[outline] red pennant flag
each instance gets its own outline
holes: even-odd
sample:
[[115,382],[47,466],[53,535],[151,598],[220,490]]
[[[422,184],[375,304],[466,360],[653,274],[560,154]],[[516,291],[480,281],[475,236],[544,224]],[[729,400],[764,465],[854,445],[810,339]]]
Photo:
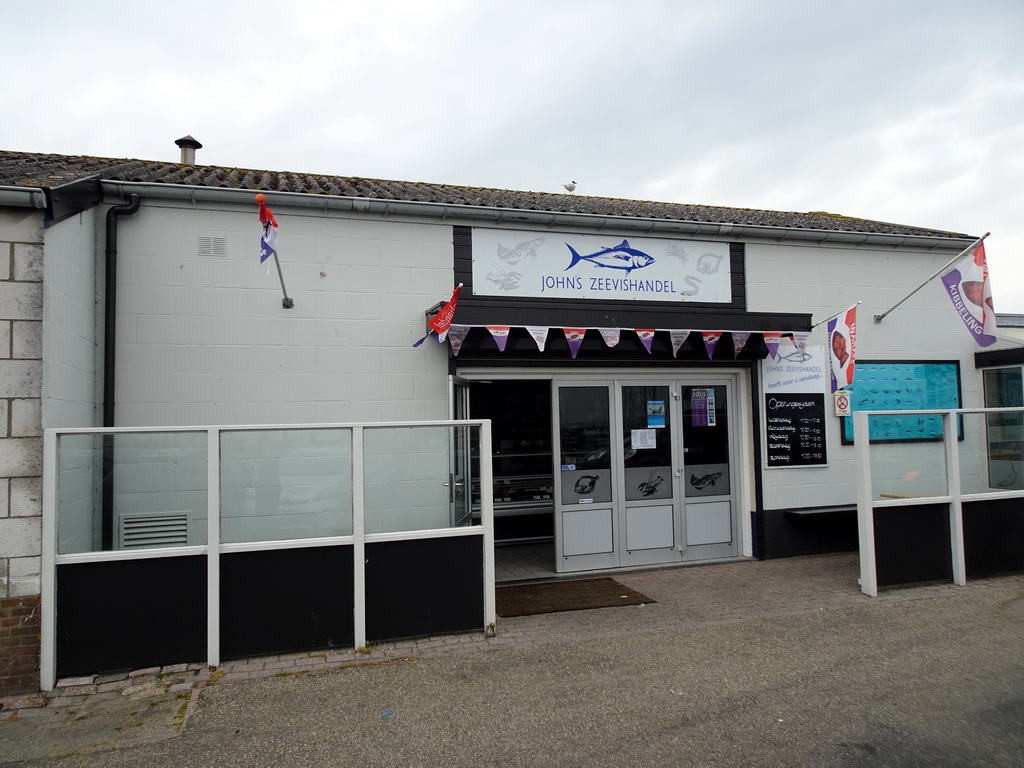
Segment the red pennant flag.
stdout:
[[420,346],[426,339],[429,336],[430,330],[434,330],[438,335],[438,341],[443,342],[446,336],[455,312],[458,296],[463,285],[461,282],[453,291],[451,298],[427,323],[428,329],[427,334],[413,344],[414,348]]

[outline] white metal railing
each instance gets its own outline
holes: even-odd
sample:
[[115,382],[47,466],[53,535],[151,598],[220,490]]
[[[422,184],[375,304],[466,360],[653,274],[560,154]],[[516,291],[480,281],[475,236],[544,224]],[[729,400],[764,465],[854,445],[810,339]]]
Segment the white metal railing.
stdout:
[[[948,503],[953,582],[961,586],[966,584],[963,514],[963,502],[999,499],[1024,498],[1024,408],[976,408],[917,411],[858,411],[853,414],[856,453],[858,526],[860,546],[860,580],[862,593],[877,597],[878,588],[874,525],[875,509]],[[897,433],[892,439],[870,440],[872,419],[910,419],[936,416],[941,422],[941,433],[934,438],[918,439]],[[992,447],[996,442],[1015,445],[1011,458],[1003,457],[1013,471],[1013,488],[991,487],[993,454]],[[1009,435],[999,442],[993,438],[994,420],[1005,416],[1009,422]],[[971,479],[976,490],[964,490],[964,478]],[[983,478],[991,486],[981,490]]]
[[[470,458],[471,432],[476,431],[476,458],[491,456],[491,425],[489,420],[450,420],[440,421],[320,424],[96,428],[46,429],[43,438],[43,476],[41,594],[41,688],[51,690],[56,682],[56,567],[64,564],[205,555],[207,559],[207,664],[220,665],[220,557],[222,553],[346,545],[353,546],[354,578],[354,645],[357,649],[366,645],[366,598],[365,547],[367,543],[463,536],[482,536],[484,613],[482,624],[486,631],[495,624],[493,495],[481,492],[477,505],[481,516],[478,524],[448,525],[390,531],[366,532],[366,474],[380,457],[367,458],[366,437],[378,430],[448,428],[447,460],[451,461],[453,442],[459,440],[466,466],[474,466],[479,474],[479,488],[488,489],[493,485],[491,461]],[[205,543],[124,550],[101,546],[85,551],[59,551],[60,526],[58,503],[61,497],[61,441],[79,435],[116,440],[118,435],[164,435],[176,433],[205,436],[205,489],[192,489],[192,493],[205,493]],[[222,486],[223,468],[223,440],[225,434],[246,432],[262,434],[338,430],[350,436],[351,534],[223,542]],[[426,485],[440,482],[455,499],[455,485],[463,486],[467,506],[474,502],[468,496],[475,485],[467,475],[457,484],[451,472],[444,476],[409,481]],[[454,438],[456,428],[467,430],[460,438]]]

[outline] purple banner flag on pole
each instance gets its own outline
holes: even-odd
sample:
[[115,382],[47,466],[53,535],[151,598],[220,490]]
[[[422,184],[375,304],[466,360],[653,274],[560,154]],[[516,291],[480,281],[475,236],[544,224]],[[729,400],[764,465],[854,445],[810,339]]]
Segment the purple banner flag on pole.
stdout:
[[721,338],[722,332],[702,332],[704,345],[709,359],[711,359],[716,345],[720,338]]
[[827,326],[829,349],[831,392],[853,385],[855,369],[856,331],[856,314],[857,306],[855,305],[829,320]]
[[683,331],[679,330],[671,330],[670,335],[673,351],[673,356],[676,356],[679,350],[688,338],[690,331],[688,330]]
[[979,346],[986,347],[996,342],[996,318],[992,300],[992,295],[984,244],[980,242],[969,261],[963,261],[940,278],[945,289],[962,321]]
[[567,328],[563,329],[566,340],[567,340],[572,358],[575,359],[578,351],[583,341],[585,335],[586,329],[574,329]]
[[634,329],[649,354],[651,354],[651,346],[655,333],[655,329]]

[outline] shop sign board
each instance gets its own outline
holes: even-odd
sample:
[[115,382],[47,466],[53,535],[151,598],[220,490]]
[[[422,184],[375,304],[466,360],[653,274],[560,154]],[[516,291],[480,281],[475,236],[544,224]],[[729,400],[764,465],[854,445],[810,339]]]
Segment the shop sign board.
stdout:
[[642,237],[542,232],[520,230],[473,228],[473,294],[489,296],[599,300],[640,300],[645,301],[730,303],[732,299],[729,246],[725,243]]
[[827,461],[825,414],[826,359],[823,347],[806,347],[803,352],[784,346],[779,350],[793,349],[792,354],[781,354],[777,360],[767,359],[762,363],[762,375],[765,421],[766,467],[773,468],[826,465]]

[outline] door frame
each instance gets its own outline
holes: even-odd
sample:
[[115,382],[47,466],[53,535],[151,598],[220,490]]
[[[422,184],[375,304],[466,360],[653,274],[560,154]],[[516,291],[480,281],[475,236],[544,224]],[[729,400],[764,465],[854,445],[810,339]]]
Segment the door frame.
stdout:
[[[755,507],[755,478],[753,409],[751,368],[734,366],[709,368],[695,367],[635,369],[600,367],[577,371],[554,367],[520,368],[481,367],[458,368],[457,375],[449,377],[450,381],[459,383],[494,380],[549,380],[552,387],[552,439],[553,453],[557,453],[558,440],[557,421],[557,386],[561,384],[585,385],[605,382],[616,385],[612,392],[613,402],[619,401],[618,387],[622,385],[660,385],[667,382],[678,394],[682,386],[726,385],[729,393],[730,431],[730,462],[734,481],[730,496],[735,507],[733,522],[736,539],[735,557],[753,557],[753,525],[751,512]],[[678,457],[679,443],[682,439],[681,402],[673,397],[673,413],[678,422],[673,434],[674,450]],[[613,446],[613,461],[622,462],[622,446]],[[677,517],[682,515],[685,497],[682,502],[673,501]],[[561,557],[561,543],[556,539],[556,567]],[[678,562],[698,562],[706,558],[690,559],[680,554]],[[553,456],[553,470],[557,476],[559,468],[559,456]],[[610,568],[639,567],[619,564],[617,560]],[[685,520],[677,519],[675,523],[680,531]],[[559,529],[556,504],[556,538]],[[622,416],[617,409],[611,417]],[[454,408],[454,392],[450,404]]]

